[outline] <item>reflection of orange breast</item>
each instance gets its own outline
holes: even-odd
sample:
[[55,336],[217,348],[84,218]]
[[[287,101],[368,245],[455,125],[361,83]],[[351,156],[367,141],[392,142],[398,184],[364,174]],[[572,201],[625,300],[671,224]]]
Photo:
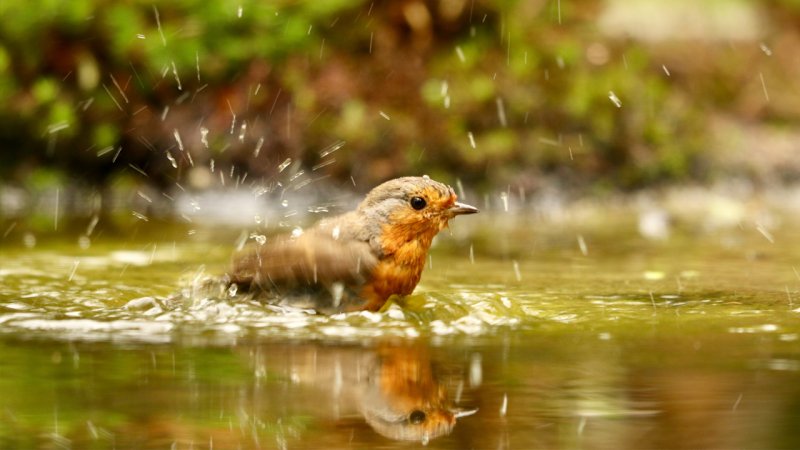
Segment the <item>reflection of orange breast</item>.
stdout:
[[370,381],[377,383],[379,395],[367,399],[364,405],[373,407],[365,410],[365,417],[378,433],[394,439],[421,441],[425,443],[430,439],[450,433],[456,421],[455,415],[448,408],[445,389],[439,383],[434,374],[429,356],[423,347],[382,347],[379,352],[378,377]]
[[443,400],[442,392],[439,388],[433,373],[429,356],[424,348],[414,347],[387,347],[380,350],[381,360],[380,385],[383,392],[399,402],[406,402],[405,409],[427,403],[436,403]]

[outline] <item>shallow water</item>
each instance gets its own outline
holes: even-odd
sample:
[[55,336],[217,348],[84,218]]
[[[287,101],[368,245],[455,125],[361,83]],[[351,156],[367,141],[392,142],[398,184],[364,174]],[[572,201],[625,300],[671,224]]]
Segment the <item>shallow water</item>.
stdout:
[[[640,236],[634,222],[624,218],[591,225],[519,217],[498,222],[488,218],[453,225],[453,235],[440,237],[417,292],[379,313],[356,313],[325,317],[298,311],[279,311],[258,302],[237,302],[198,288],[196,281],[223,271],[239,230],[170,227],[140,224],[135,232],[80,241],[66,233],[25,248],[21,232],[4,239],[0,269],[0,448],[408,448],[407,438],[437,448],[800,448],[795,428],[800,419],[800,237],[791,221],[783,220],[769,227],[746,222],[730,227],[674,226],[668,238],[649,240]],[[134,298],[167,296],[182,289],[185,300],[175,307],[152,301],[125,307]]]

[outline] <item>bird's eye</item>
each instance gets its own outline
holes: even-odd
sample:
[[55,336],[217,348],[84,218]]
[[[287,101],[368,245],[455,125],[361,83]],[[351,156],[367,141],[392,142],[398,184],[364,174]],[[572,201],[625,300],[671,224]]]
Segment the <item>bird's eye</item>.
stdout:
[[425,421],[426,417],[426,413],[420,410],[415,410],[410,413],[410,414],[408,419],[411,424],[419,424]]
[[425,199],[421,197],[412,197],[410,200],[410,205],[416,210],[420,210],[424,208],[425,208],[426,204],[427,204]]

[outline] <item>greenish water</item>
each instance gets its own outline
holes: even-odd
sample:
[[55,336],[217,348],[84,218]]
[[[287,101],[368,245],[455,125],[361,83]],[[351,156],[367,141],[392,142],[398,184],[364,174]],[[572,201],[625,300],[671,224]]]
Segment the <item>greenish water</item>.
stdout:
[[[222,272],[239,231],[142,225],[125,235],[102,235],[89,242],[65,232],[56,238],[40,237],[32,248],[24,247],[24,232],[16,230],[3,240],[0,267],[0,448],[410,448],[401,438],[423,440],[426,433],[411,419],[413,411],[425,411],[425,421],[442,427],[442,437],[428,430],[428,448],[799,448],[796,426],[800,421],[800,241],[795,224],[785,221],[769,229],[752,224],[713,229],[679,225],[666,240],[640,238],[632,221],[621,218],[605,225],[557,224],[532,218],[494,220],[486,216],[470,224],[457,220],[451,236],[441,236],[416,294],[378,314],[365,313],[323,317],[297,311],[280,312],[255,302],[239,303],[192,291],[193,281]],[[171,309],[154,304],[125,308],[127,301],[147,296],[162,297],[183,289],[188,300]],[[455,424],[439,416],[456,413]]]

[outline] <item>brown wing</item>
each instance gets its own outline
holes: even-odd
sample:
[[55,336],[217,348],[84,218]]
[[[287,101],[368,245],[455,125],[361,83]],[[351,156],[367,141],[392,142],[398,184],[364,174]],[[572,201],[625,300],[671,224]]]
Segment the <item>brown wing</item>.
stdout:
[[335,240],[329,233],[310,232],[295,238],[281,236],[268,241],[262,245],[253,244],[234,255],[232,269],[230,275],[231,281],[242,287],[259,287],[266,290],[279,289],[288,289],[306,286],[320,285],[329,286],[337,281],[349,285],[359,284],[365,281],[368,275],[378,262],[366,242],[351,240]]

